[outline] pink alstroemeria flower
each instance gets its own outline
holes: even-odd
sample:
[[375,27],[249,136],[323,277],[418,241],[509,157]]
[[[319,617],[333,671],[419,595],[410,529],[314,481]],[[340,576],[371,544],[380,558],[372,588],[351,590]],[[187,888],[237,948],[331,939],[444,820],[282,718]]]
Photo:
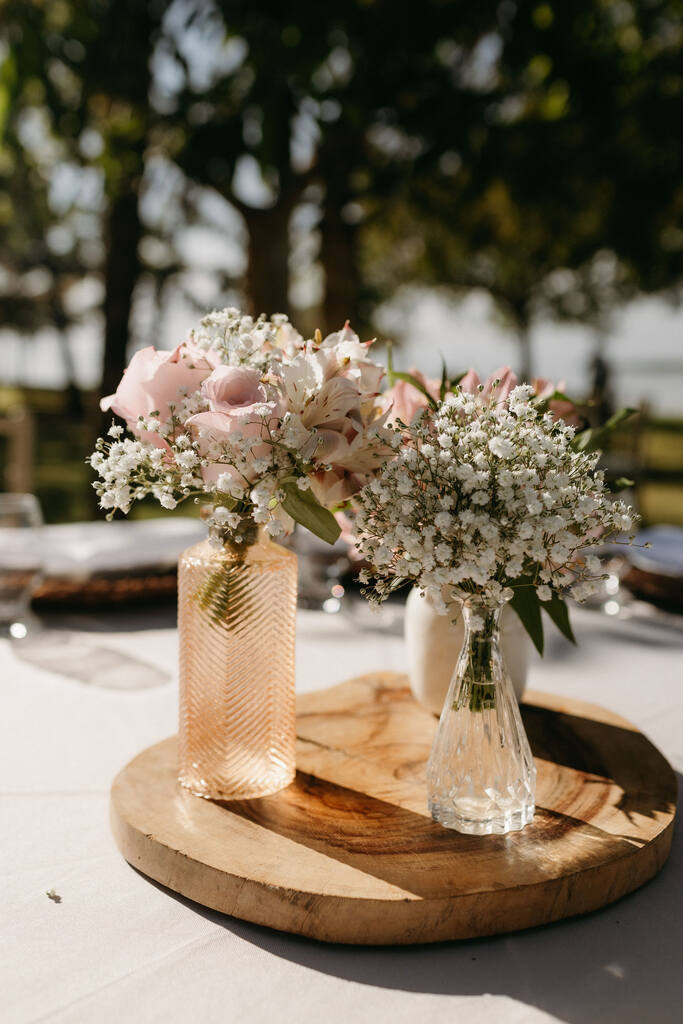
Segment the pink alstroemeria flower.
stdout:
[[[567,425],[576,427],[580,425],[582,418],[574,402],[568,399],[555,399],[548,402],[548,407],[556,419],[562,419]],[[556,384],[545,378],[532,378],[532,384],[536,397],[540,399],[549,399],[556,391],[563,392],[566,385],[563,380]]]
[[[428,401],[425,395],[411,383],[398,379],[390,388],[381,395],[381,405],[384,410],[391,409],[390,420],[399,419],[407,425],[411,424],[417,413],[428,405]],[[440,381],[436,379],[430,379],[414,367],[409,370],[410,375],[420,382],[434,400],[438,402],[440,394]]]
[[511,392],[519,383],[519,379],[509,366],[503,366],[490,375],[484,383],[482,392],[477,392],[481,382],[479,377],[474,369],[469,369],[459,383],[461,390],[471,393],[486,403],[494,391],[494,383],[497,379],[499,383],[495,391],[495,395],[499,403],[505,401]]

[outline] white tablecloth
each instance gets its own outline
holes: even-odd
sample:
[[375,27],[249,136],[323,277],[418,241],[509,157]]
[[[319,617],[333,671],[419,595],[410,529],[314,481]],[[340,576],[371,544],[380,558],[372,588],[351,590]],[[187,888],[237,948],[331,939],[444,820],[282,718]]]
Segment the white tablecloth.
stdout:
[[[36,646],[0,644],[2,711],[0,718],[1,773],[0,1018],[5,1024],[44,1020],[84,1024],[260,1022],[333,1024],[352,1021],[399,1024],[562,1021],[574,1024],[667,1024],[681,1019],[680,943],[683,854],[679,831],[670,862],[656,879],[633,895],[590,916],[515,935],[428,947],[374,949],[333,947],[277,933],[205,910],[165,891],[131,869],[118,854],[108,831],[108,794],[113,775],[140,750],[176,730],[176,636],[169,612],[138,616],[106,615],[54,620],[44,641]],[[545,661],[534,660],[529,683],[534,687],[588,699],[619,711],[647,733],[679,770],[683,767],[682,730],[683,637],[676,621],[642,618],[636,613],[625,621],[578,609],[574,617],[580,644],[576,650],[552,635]],[[392,621],[301,611],[298,636],[298,687],[313,690],[367,671],[404,668],[400,614]],[[59,904],[46,897],[52,887],[62,897]]]

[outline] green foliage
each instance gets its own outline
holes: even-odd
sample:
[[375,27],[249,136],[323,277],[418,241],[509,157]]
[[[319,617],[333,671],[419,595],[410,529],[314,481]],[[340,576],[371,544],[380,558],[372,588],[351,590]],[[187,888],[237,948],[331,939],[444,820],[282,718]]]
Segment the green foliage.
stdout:
[[626,407],[619,410],[602,425],[598,427],[585,430],[577,434],[573,439],[572,446],[576,451],[592,452],[605,446],[614,430],[622,423],[636,413],[635,409]]
[[544,649],[544,634],[539,601],[532,580],[528,578],[523,578],[514,583],[514,595],[509,604],[516,613],[538,652],[542,657]]
[[576,640],[570,623],[568,609],[565,600],[554,593],[551,600],[547,602],[541,602],[537,595],[534,582],[527,576],[517,581],[513,587],[515,593],[509,604],[519,618],[527,633],[541,656],[544,651],[544,630],[541,609],[548,615],[551,620],[566,639],[575,644]]
[[[484,0],[424,0],[419,12],[382,0],[291,1],[215,0],[59,0],[0,0],[0,227],[0,265],[12,284],[0,297],[3,323],[30,332],[49,324],[64,332],[81,313],[69,299],[72,287],[85,279],[104,283],[108,374],[121,365],[130,328],[142,342],[140,325],[155,317],[132,315],[134,300],[162,304],[174,292],[206,305],[207,293],[194,294],[178,237],[184,226],[211,223],[201,204],[217,198],[240,213],[248,258],[244,276],[217,267],[210,276],[215,303],[241,297],[258,309],[287,311],[293,260],[289,234],[296,211],[309,210],[314,256],[326,281],[318,316],[335,328],[347,317],[369,326],[375,307],[405,282],[489,291],[499,310],[522,335],[535,316],[546,313],[602,324],[616,303],[640,292],[675,293],[683,274],[681,98],[681,0],[626,4],[579,0],[568,4],[514,5]],[[247,196],[240,184],[246,166],[260,179],[261,197]],[[153,213],[147,199],[158,191],[167,196],[164,211]],[[57,201],[56,178],[73,183]]]
[[561,598],[554,592],[552,598],[549,602],[540,602],[541,607],[548,615],[561,633],[572,643],[576,645],[576,640],[571,625],[567,606],[565,600]]
[[310,489],[302,491],[295,482],[287,482],[283,486],[286,496],[282,504],[285,511],[299,524],[330,544],[334,544],[342,532],[334,516],[320,504]]

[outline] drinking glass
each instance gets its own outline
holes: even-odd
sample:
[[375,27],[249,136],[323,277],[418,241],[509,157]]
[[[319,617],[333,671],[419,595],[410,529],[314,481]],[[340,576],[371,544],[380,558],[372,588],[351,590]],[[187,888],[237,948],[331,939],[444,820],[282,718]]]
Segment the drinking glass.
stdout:
[[31,596],[41,578],[42,562],[41,539],[42,516],[39,503],[34,495],[24,494],[2,493],[0,497],[0,636],[22,639],[38,625],[30,610]]

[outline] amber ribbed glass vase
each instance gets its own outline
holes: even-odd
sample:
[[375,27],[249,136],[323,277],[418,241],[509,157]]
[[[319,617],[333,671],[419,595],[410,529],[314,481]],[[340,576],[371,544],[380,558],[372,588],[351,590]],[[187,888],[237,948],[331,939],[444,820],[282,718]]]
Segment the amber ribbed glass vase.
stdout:
[[278,791],[292,781],[295,771],[295,623],[297,588],[297,557],[259,532],[250,544],[237,544],[217,536],[187,549],[179,559],[178,597],[180,668],[179,782],[196,795],[216,799],[241,799],[261,797]]

